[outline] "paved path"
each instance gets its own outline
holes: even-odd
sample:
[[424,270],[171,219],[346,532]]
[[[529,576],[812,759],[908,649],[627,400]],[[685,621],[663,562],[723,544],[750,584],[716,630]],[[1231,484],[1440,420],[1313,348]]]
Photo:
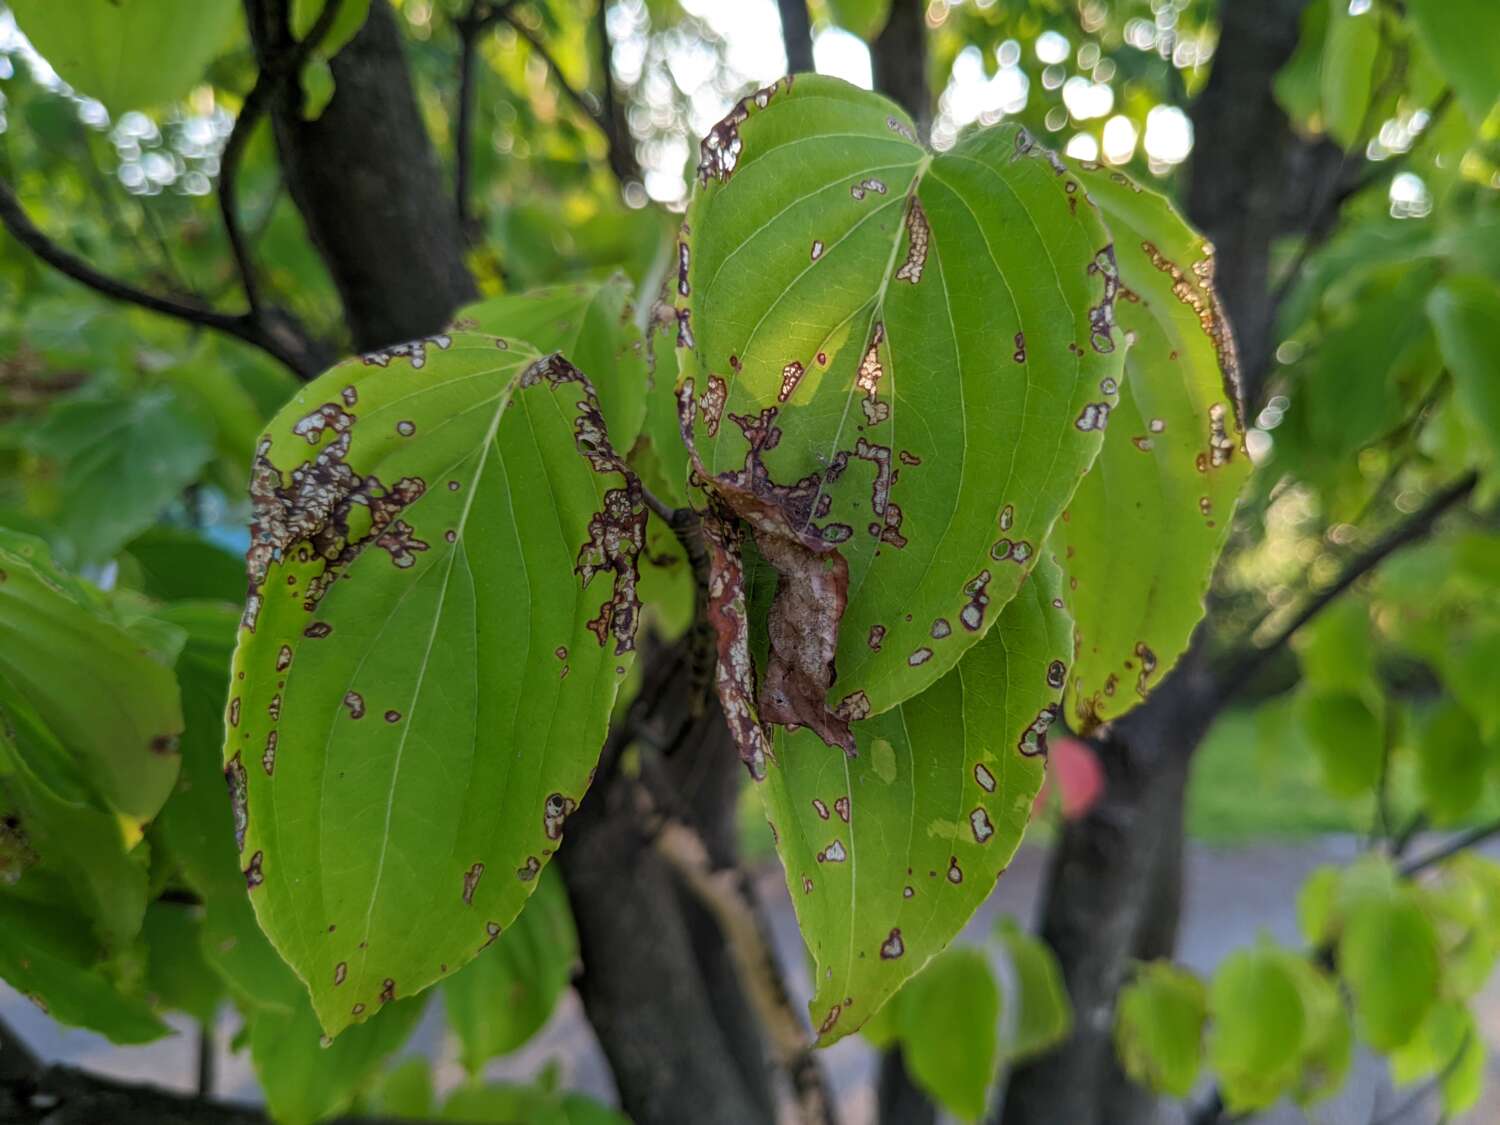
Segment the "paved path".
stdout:
[[[1294,895],[1304,877],[1320,863],[1346,863],[1356,855],[1356,843],[1343,837],[1220,849],[1195,843],[1188,852],[1180,961],[1204,973],[1263,930],[1280,942],[1298,945]],[[185,1033],[144,1047],[120,1049],[89,1032],[61,1028],[0,983],[0,1013],[45,1059],[68,1062],[122,1078],[189,1090],[194,1079],[193,1039],[187,1020],[173,1023]],[[562,1083],[610,1100],[614,1096],[609,1070],[571,992],[543,1032],[519,1053],[490,1065],[495,1078],[524,1079],[549,1059],[560,1063]],[[1408,1091],[1392,1092],[1379,1061],[1367,1056],[1357,1059],[1353,1076],[1343,1094],[1306,1115],[1289,1108],[1256,1118],[1255,1125],[1436,1125],[1440,1115],[1432,1103],[1406,1107]],[[841,1100],[843,1125],[873,1125],[873,1052],[856,1036],[829,1049],[823,1056]],[[997,915],[1009,912],[1025,922],[1033,918],[1046,855],[1041,848],[1024,848],[968,931],[976,939],[987,933]],[[756,884],[770,911],[779,953],[804,999],[810,988],[805,958],[779,870],[767,869]],[[1490,1053],[1486,1096],[1480,1107],[1450,1125],[1492,1125],[1500,1120],[1500,982],[1497,978],[1478,999],[1479,1022]],[[408,1049],[435,1059],[439,1089],[457,1084],[463,1076],[450,1043],[446,1043],[441,1011],[433,1004]],[[258,1090],[245,1056],[221,1053],[218,1071],[221,1096],[258,1101]],[[1180,1125],[1181,1115],[1168,1107],[1161,1125]],[[220,1039],[226,1044],[236,1027],[227,1015]]]

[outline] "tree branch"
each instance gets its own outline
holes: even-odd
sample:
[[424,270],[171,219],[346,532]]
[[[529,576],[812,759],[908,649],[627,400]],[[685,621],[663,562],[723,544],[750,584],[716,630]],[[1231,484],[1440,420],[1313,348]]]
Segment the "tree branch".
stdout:
[[1456,836],[1427,854],[1407,861],[1400,866],[1400,874],[1410,877],[1440,864],[1458,854],[1490,839],[1500,835],[1500,820],[1486,824],[1476,826]]
[[460,38],[459,83],[455,132],[455,206],[460,226],[466,238],[472,238],[474,220],[468,201],[471,176],[472,156],[470,149],[472,141],[476,54],[480,36],[500,19],[502,11],[509,8],[515,0],[508,0],[497,9],[485,0],[472,0],[467,12],[453,21]]
[[237,175],[242,157],[256,126],[266,115],[273,97],[284,83],[298,75],[318,45],[327,35],[339,13],[343,0],[327,0],[307,35],[283,54],[271,60],[261,68],[251,89],[243,102],[221,155],[218,196],[220,213],[252,319],[262,318],[262,304],[252,256],[238,217]]
[[[517,17],[508,5],[498,11],[499,18],[509,25],[521,36],[544,63],[563,93],[603,135],[608,145],[610,166],[621,183],[640,179],[639,168],[627,143],[623,149],[600,105],[591,94],[581,91],[569,82],[557,61],[536,33]],[[612,80],[607,70],[604,77],[606,83]]]
[[1341,595],[1393,553],[1426,537],[1439,517],[1468,496],[1476,486],[1478,475],[1471,470],[1435,493],[1422,507],[1392,528],[1347,564],[1334,582],[1318,593],[1264,645],[1250,648],[1231,661],[1220,681],[1225,697],[1231,696],[1258,673],[1272,656],[1288,643],[1294,635]]
[[786,56],[788,73],[812,72],[814,68],[810,19],[806,0],[778,0],[783,43]]

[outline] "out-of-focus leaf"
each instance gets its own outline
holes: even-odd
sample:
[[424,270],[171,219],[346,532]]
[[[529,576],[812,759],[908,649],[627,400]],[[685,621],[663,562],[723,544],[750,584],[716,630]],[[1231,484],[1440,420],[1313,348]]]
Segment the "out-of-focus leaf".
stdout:
[[212,436],[195,414],[185,411],[170,388],[159,388],[149,391],[100,393],[77,397],[54,406],[41,424],[25,436],[32,451],[58,462],[61,472],[60,506],[53,520],[75,545],[83,562],[106,561],[126,542],[147,528],[198,474],[213,453]]
[[949,675],[914,699],[884,714],[853,723],[859,754],[849,758],[806,730],[779,734],[765,780],[759,784],[804,938],[817,963],[811,1021],[826,1044],[854,1031],[956,935],[986,897],[1015,852],[1043,777],[1046,730],[1056,712],[1071,640],[1067,615],[1056,607],[1060,584],[1057,569],[1044,559],[1001,613],[994,627]]
[[426,998],[411,998],[387,1004],[372,1018],[348,1030],[330,1043],[324,1038],[312,1006],[304,1002],[288,1014],[261,1008],[250,1017],[249,1047],[258,1080],[265,1092],[267,1104],[278,1125],[307,1125],[342,1112],[369,1081],[387,1057],[405,1043],[421,1017]]
[[127,554],[138,564],[142,591],[150,597],[165,601],[206,600],[237,602],[243,597],[245,585],[243,559],[197,532],[188,529],[159,526],[150,529],[127,545]]
[[373,1092],[361,1098],[359,1104],[371,1116],[395,1119],[429,1120],[435,1116],[435,1099],[432,1081],[432,1065],[425,1056],[412,1056],[384,1070],[379,1076]]
[[1442,1001],[1433,1006],[1407,1043],[1390,1053],[1393,1078],[1398,1085],[1405,1085],[1438,1076],[1444,1114],[1454,1115],[1465,1112],[1477,1102],[1483,1088],[1485,1061],[1485,1040],[1469,1009],[1457,1001]]
[[1238,365],[1229,327],[1212,284],[1213,251],[1175,212],[1166,198],[1136,185],[1120,172],[1073,165],[1112,232],[1123,294],[1115,314],[1129,344],[1118,402],[1099,411],[1098,428],[1108,427],[1099,457],[1081,483],[1048,543],[1068,578],[1063,596],[1075,621],[1075,647],[1065,708],[1074,727],[1083,732],[1120,716],[1147,696],[1175,665],[1203,613],[1203,596],[1230,525],[1238,493],[1250,470],[1239,415]]
[[1276,75],[1273,86],[1277,101],[1292,120],[1305,127],[1321,112],[1321,61],[1329,18],[1329,6],[1315,0],[1302,9],[1297,46],[1291,57]]
[[493,947],[443,983],[444,1005],[449,1022],[460,1042],[460,1059],[471,1075],[477,1075],[489,1059],[516,1049],[538,1031],[550,1016],[561,993],[568,987],[577,957],[577,940],[565,891],[558,876],[550,868],[539,878],[537,888],[514,923],[504,931]]
[[[1473,719],[1466,708],[1446,699],[1422,723],[1418,744],[1419,784],[1424,809],[1433,823],[1439,826],[1450,825],[1461,819],[1483,796],[1485,778],[1495,763],[1495,754],[1484,743]],[[1492,664],[1488,671],[1492,685],[1495,668]]]
[[89,927],[82,918],[64,909],[0,894],[0,976],[62,1024],[91,1028],[118,1044],[139,1044],[160,1038],[170,1032],[143,999],[123,994],[113,986],[99,964],[99,951],[88,935]]
[[1361,128],[1368,113],[1381,41],[1378,11],[1368,8],[1358,15],[1352,14],[1347,0],[1325,0],[1329,7],[1328,23],[1323,47],[1321,70],[1321,104],[1326,131],[1345,148],[1351,148],[1361,141]]
[[1333,980],[1309,960],[1291,955],[1285,962],[1297,982],[1304,1014],[1304,1031],[1301,1049],[1300,1072],[1293,1095],[1300,1104],[1309,1104],[1334,1095],[1344,1085],[1353,1056],[1353,1030],[1345,1002]]
[[160,1007],[185,1011],[201,1023],[211,1025],[224,992],[223,980],[203,957],[201,911],[196,908],[165,902],[155,902],[147,909],[143,931],[148,956],[147,987]]
[[[370,0],[339,0],[339,8],[330,26],[318,44],[316,51],[325,58],[331,58],[348,43],[364,24],[370,8]],[[291,0],[291,28],[294,36],[301,40],[310,32],[325,8],[328,0]]]
[[1177,1097],[1185,1097],[1195,1085],[1202,1066],[1204,1048],[1203,1039],[1207,1018],[1207,990],[1195,976],[1164,961],[1143,965],[1133,980],[1122,989],[1117,1005],[1114,1038],[1117,1051],[1129,1077],[1153,1089]]
[[946,1109],[965,1120],[976,1120],[983,1115],[988,1088],[994,1078],[998,1059],[997,1027],[1001,1010],[1001,995],[985,955],[975,949],[953,948],[938,955],[901,990],[894,1002],[903,1048],[903,1058],[915,1081]]
[[77,599],[66,583],[54,576],[45,560],[28,558],[11,549],[0,547],[0,675],[52,733],[91,787],[116,812],[139,821],[151,818],[165,801],[176,778],[179,764],[177,741],[183,727],[178,688],[170,669],[94,606]]
[[1302,689],[1297,696],[1297,716],[1319,757],[1325,783],[1332,792],[1344,796],[1355,796],[1372,790],[1379,780],[1384,754],[1384,725],[1362,697],[1346,692]]
[[1485,120],[1500,97],[1500,61],[1495,46],[1500,42],[1500,7],[1487,0],[1410,0],[1406,10],[1420,37],[1439,64],[1471,121],[1477,126]]
[[1437,998],[1441,969],[1438,939],[1430,919],[1410,893],[1399,893],[1384,897],[1367,899],[1350,913],[1339,941],[1337,960],[1339,971],[1354,996],[1355,1010],[1361,1037],[1378,1050],[1388,1051],[1407,1043]]
[[889,17],[891,0],[825,0],[825,5],[834,23],[867,41],[872,41],[884,29]]
[[68,0],[11,0],[10,7],[20,28],[60,76],[81,93],[99,99],[115,116],[129,109],[147,108],[182,98],[199,82],[210,61],[225,45],[242,11],[236,0]]
[[1002,1057],[1011,1063],[1045,1051],[1066,1038],[1072,1023],[1071,1007],[1056,957],[1045,943],[1019,929],[1010,917],[1002,917],[996,930],[1009,958],[1011,975],[1016,987],[1012,1006],[1019,1008],[1013,1023],[1013,1035],[1001,1043]]
[[1368,605],[1360,598],[1350,597],[1337,600],[1299,632],[1295,643],[1304,681],[1320,689],[1365,696],[1375,685],[1375,646],[1371,630]]
[[236,647],[225,753],[244,877],[262,927],[306,984],[330,1035],[444,978],[479,954],[519,913],[590,781],[617,691],[634,656],[637,563],[646,520],[638,485],[611,448],[591,386],[570,363],[513,340],[459,331],[339,365],[308,386],[272,421],[253,470],[254,529],[248,566],[254,582]]
[[440,1120],[485,1125],[498,1121],[525,1122],[529,1125],[629,1125],[628,1118],[582,1095],[560,1093],[540,1085],[525,1086],[501,1083],[476,1084],[459,1087],[446,1100],[438,1116]]
[[1453,375],[1458,399],[1488,441],[1491,457],[1500,459],[1500,290],[1493,279],[1471,274],[1447,279],[1433,290],[1427,301],[1427,314],[1433,325],[1444,360]]
[[1236,1113],[1267,1106],[1292,1089],[1297,1079],[1308,1027],[1297,974],[1291,963],[1297,956],[1265,944],[1232,953],[1215,972],[1207,1001],[1212,1022],[1208,1051],[1214,1071],[1219,1077],[1228,1109]]

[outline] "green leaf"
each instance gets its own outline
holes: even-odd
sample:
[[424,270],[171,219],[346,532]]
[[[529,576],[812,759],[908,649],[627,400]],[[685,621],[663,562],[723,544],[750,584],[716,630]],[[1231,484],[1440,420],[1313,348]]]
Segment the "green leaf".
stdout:
[[867,41],[872,41],[884,29],[889,17],[891,0],[825,0],[826,8],[834,23],[840,27]]
[[498,1121],[525,1122],[529,1125],[629,1125],[628,1118],[582,1095],[561,1093],[540,1085],[527,1086],[502,1083],[486,1083],[460,1087],[449,1096],[438,1116],[440,1120],[485,1125]]
[[1353,1057],[1353,1032],[1347,1007],[1334,981],[1311,962],[1302,957],[1288,956],[1285,963],[1297,982],[1302,1002],[1304,1021],[1300,1071],[1294,1095],[1300,1104],[1309,1104],[1334,1095],[1344,1085]]
[[71,911],[37,902],[24,901],[0,893],[0,959],[0,977],[62,1024],[91,1028],[118,1044],[147,1043],[168,1034],[170,1029],[157,1018],[145,1001],[116,989],[100,966],[97,948],[88,936],[88,927]]
[[1204,611],[1203,600],[1214,565],[1228,533],[1237,496],[1251,466],[1243,451],[1236,352],[1213,285],[1213,249],[1185,224],[1164,196],[1140,188],[1118,171],[1077,164],[1080,179],[1114,234],[1122,297],[1114,310],[1129,346],[1119,401],[1108,411],[1109,424],[1099,458],[1080,485],[1049,542],[1068,577],[1065,599],[1077,625],[1066,709],[1081,731],[1118,717],[1144,698],[1177,662]]
[[255,1012],[249,1023],[249,1046],[257,1077],[265,1092],[267,1104],[278,1125],[306,1125],[339,1114],[368,1083],[385,1059],[409,1038],[422,1014],[426,999],[405,999],[385,1005],[376,1015],[330,1042],[324,1039],[312,1007],[304,1002],[288,1014],[265,1008]]
[[116,117],[124,110],[146,108],[183,98],[200,81],[207,66],[225,45],[240,16],[237,0],[71,0],[65,5],[52,0],[11,0],[10,7],[21,30],[59,75],[80,93],[99,99]]
[[1375,650],[1367,603],[1362,599],[1351,597],[1337,600],[1299,632],[1296,645],[1303,681],[1319,688],[1366,696],[1376,690]]
[[471,1075],[477,1075],[489,1059],[516,1049],[533,1036],[551,1016],[558,998],[569,985],[578,955],[577,940],[565,890],[559,878],[550,868],[539,878],[537,889],[515,922],[504,932],[493,948],[443,983],[444,1009],[460,1044],[460,1060]]
[[1408,1042],[1390,1054],[1393,1080],[1399,1085],[1405,1085],[1438,1075],[1444,1114],[1460,1114],[1471,1108],[1478,1100],[1483,1088],[1485,1063],[1484,1039],[1469,1009],[1459,1002],[1444,1001],[1434,1005]]
[[51,732],[89,784],[115,812],[138,821],[151,818],[167,798],[178,772],[177,740],[183,728],[178,689],[171,671],[103,613],[97,605],[78,600],[77,590],[55,576],[44,560],[32,559],[0,546],[0,675]]
[[[339,0],[339,6],[331,25],[318,44],[317,52],[326,59],[330,59],[349,42],[365,23],[370,7],[370,0]],[[327,5],[328,0],[291,0],[291,26],[293,35],[300,40],[306,37]]]
[[19,884],[24,890],[34,878],[55,875],[62,879],[78,909],[92,922],[93,932],[104,946],[113,950],[124,949],[139,931],[146,906],[147,872],[143,854],[131,850],[139,838],[139,832],[102,803],[85,780],[83,771],[31,708],[0,679],[0,801],[10,819],[7,834],[22,847],[23,861],[17,880],[30,868],[34,873]]
[[1322,865],[1315,869],[1304,881],[1297,894],[1297,915],[1301,935],[1310,945],[1319,946],[1331,940],[1338,920],[1337,906],[1342,869],[1331,865]]
[[1329,17],[1328,4],[1313,2],[1305,6],[1300,17],[1299,34],[1296,49],[1275,77],[1273,86],[1276,99],[1290,118],[1301,126],[1307,126],[1321,110],[1321,58]]
[[[974,132],[935,157],[914,142],[912,125],[894,104],[834,79],[805,74],[748,97],[708,135],[685,231],[677,289],[690,434],[715,503],[748,523],[762,555],[782,576],[769,619],[771,651],[758,704],[761,721],[810,727],[827,741],[853,748],[844,714],[882,713],[940,680],[985,632],[1034,564],[1044,538],[1100,447],[1103,415],[1116,401],[1124,354],[1113,330],[1113,299],[1118,284],[1109,235],[1078,181],[1060,161],[1014,124]],[[726,540],[718,564],[723,649],[734,649],[735,547]],[[726,700],[731,716],[751,718],[747,669],[741,661]],[[766,749],[752,721],[735,722],[743,752],[756,771]]]
[[[647,409],[646,395],[650,377],[641,334],[634,325],[630,281],[618,273],[604,282],[584,282],[495,297],[461,308],[455,318],[458,325],[493,335],[523,339],[546,351],[561,351],[594,385],[613,445],[622,452],[630,450],[641,432]],[[674,444],[681,452],[681,442],[674,433]]]
[[638,553],[646,521],[638,484],[611,450],[591,387],[572,365],[514,341],[457,331],[341,364],[308,386],[275,418],[258,451],[252,481],[251,590],[236,649],[225,752],[245,878],[262,928],[309,987],[324,1028],[333,1035],[395,997],[417,993],[472,960],[518,915],[592,775],[616,693],[633,657]]
[[896,1018],[903,1046],[903,1058],[917,1084],[953,1114],[967,1120],[978,1120],[984,1113],[988,1088],[994,1079],[998,1060],[997,1026],[1001,1010],[1001,995],[985,956],[975,949],[953,948],[938,955],[902,989],[896,1000]]
[[1441,67],[1467,114],[1476,127],[1487,118],[1500,96],[1500,57],[1495,46],[1500,42],[1500,8],[1487,0],[1409,0],[1406,11],[1422,41]]
[[226,606],[183,603],[164,610],[162,616],[188,633],[175,668],[183,692],[185,728],[181,743],[182,769],[177,787],[152,825],[152,843],[176,863],[179,873],[206,903],[202,937],[203,952],[243,1007],[274,1009],[286,1015],[308,1003],[306,990],[260,930],[245,891],[244,877],[236,854],[232,811],[226,790],[222,759],[228,678],[238,614]]
[[1338,945],[1338,968],[1354,997],[1355,1010],[1361,1037],[1377,1050],[1388,1051],[1407,1042],[1437,998],[1441,972],[1439,942],[1431,921],[1413,896],[1405,893],[1365,900],[1349,915]]
[[1297,694],[1297,715],[1321,762],[1324,783],[1334,793],[1343,796],[1356,796],[1371,791],[1378,783],[1383,759],[1384,729],[1381,720],[1360,696],[1338,691],[1321,691],[1304,687]]
[[1370,8],[1358,15],[1351,14],[1348,0],[1326,0],[1329,6],[1328,25],[1323,47],[1321,73],[1321,101],[1326,132],[1348,150],[1362,141],[1361,130],[1368,113],[1381,41],[1378,12]]
[[211,1025],[224,992],[223,980],[205,959],[202,950],[201,910],[172,903],[156,902],[147,909],[143,933],[148,952],[147,987],[161,1007],[187,1012],[201,1023]]
[[1427,300],[1427,314],[1436,333],[1442,356],[1453,376],[1458,400],[1486,438],[1493,458],[1500,457],[1500,297],[1493,280],[1477,275],[1465,275],[1446,279],[1433,290]]
[[212,436],[194,415],[184,410],[171,390],[162,388],[143,392],[98,393],[73,398],[54,405],[40,426],[26,435],[26,443],[34,452],[57,461],[61,470],[60,507],[53,521],[70,538],[84,562],[101,562],[111,557],[122,545],[149,527],[188,484],[192,483],[213,454]]
[[1226,1105],[1235,1113],[1268,1106],[1289,1090],[1296,1081],[1308,1031],[1295,955],[1265,944],[1232,953],[1215,972],[1207,1003],[1213,1023],[1209,1041],[1210,1061],[1222,1084]]
[[1195,1085],[1202,1066],[1204,1029],[1207,1021],[1207,991],[1197,978],[1165,961],[1143,964],[1134,979],[1122,989],[1117,1003],[1114,1036],[1117,1052],[1128,1075],[1137,1082],[1178,1098],[1187,1096]]
[[383,1071],[380,1075],[374,1092],[361,1099],[362,1107],[372,1116],[396,1119],[426,1120],[433,1117],[435,1101],[432,1080],[432,1068],[428,1058],[414,1055]]
[[[1470,811],[1483,795],[1485,778],[1495,762],[1495,754],[1487,749],[1473,720],[1466,709],[1451,700],[1443,700],[1421,725],[1417,748],[1419,768],[1418,781],[1424,810],[1436,826],[1452,825]],[[1493,676],[1494,666],[1490,665],[1489,674]]]
[[986,897],[1016,850],[1044,775],[1045,731],[1056,711],[1070,638],[1067,616],[1055,607],[1060,587],[1056,568],[1044,562],[1003,610],[996,625],[953,671],[914,700],[854,725],[858,754],[848,758],[806,730],[778,733],[775,756],[759,789],[772,825],[802,933],[816,961],[812,1022],[825,1045],[854,1031],[956,935]]
[[147,596],[166,601],[205,599],[236,602],[244,596],[244,568],[242,559],[200,533],[188,529],[159,526],[150,529],[127,546],[127,553],[139,567],[140,588]]
[[[1461,638],[1446,634],[1444,646],[1437,655],[1444,684],[1456,700],[1465,707],[1478,727],[1481,737],[1488,743],[1500,745],[1500,707],[1495,706],[1494,685],[1495,668],[1500,667],[1500,623],[1474,622],[1475,627],[1468,637]],[[1489,575],[1500,572],[1500,558],[1477,559],[1475,565],[1486,568],[1480,572]],[[1454,561],[1460,568],[1465,564],[1461,556]]]
[[1020,930],[1011,918],[1003,916],[997,927],[997,933],[1007,952],[1015,988],[1014,1007],[1018,1008],[1012,1033],[1002,1044],[1002,1055],[1009,1062],[1021,1060],[1046,1051],[1067,1037],[1072,1024],[1072,1012],[1059,965],[1050,947],[1038,939]]

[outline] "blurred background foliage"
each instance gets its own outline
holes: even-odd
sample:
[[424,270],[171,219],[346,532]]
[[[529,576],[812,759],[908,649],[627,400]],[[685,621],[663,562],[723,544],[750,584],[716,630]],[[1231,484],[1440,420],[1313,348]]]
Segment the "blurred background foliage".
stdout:
[[[1370,858],[1309,879],[1299,907],[1311,956],[1252,939],[1206,982],[1163,963],[1142,968],[1119,1005],[1117,1036],[1130,1075],[1179,1097],[1213,1077],[1230,1111],[1329,1095],[1344,1079],[1355,1040],[1389,1055],[1398,1080],[1434,1080],[1453,1111],[1478,1097],[1483,1051],[1468,1005],[1500,953],[1500,867],[1469,854],[1418,880],[1400,869],[1422,830],[1492,826],[1500,807],[1500,27],[1500,8],[1483,0],[1311,0],[1275,94],[1298,132],[1338,152],[1338,197],[1272,248],[1276,309],[1270,360],[1250,389],[1252,478],[1209,604],[1218,635],[1266,642],[1440,490],[1467,479],[1466,500],[1440,527],[1349,588],[1256,675],[1216,724],[1195,764],[1187,825],[1202,840],[1341,831],[1370,840]],[[230,827],[218,772],[224,673],[243,582],[246,465],[263,422],[297,386],[294,374],[248,344],[85,291],[8,237],[0,249],[0,557],[12,577],[0,613],[0,976],[63,1020],[132,1044],[166,1034],[166,1010],[206,1023],[231,1000],[274,1114],[295,1124],[348,1109],[459,1120],[610,1121],[612,1111],[560,1090],[548,1072],[526,1087],[485,1084],[484,1064],[528,1041],[567,988],[577,954],[566,897],[550,882],[501,945],[443,990],[469,1081],[442,1101],[420,1060],[380,1072],[421,1014],[424,998],[404,1002],[323,1052],[303,1051],[312,1018],[304,994],[255,928],[227,850]],[[778,8],[771,0],[521,0],[492,7],[463,0],[395,0],[423,117],[451,176],[458,162],[458,60],[472,49],[472,119],[466,140],[468,261],[483,299],[617,273],[638,308],[648,311],[673,260],[673,238],[703,134],[740,97],[787,67]],[[17,0],[0,9],[0,172],[36,226],[102,273],[150,292],[234,308],[241,288],[215,198],[223,149],[258,72],[237,2],[159,3],[162,23],[117,31],[137,54],[114,75],[68,38],[76,7]],[[1205,85],[1220,39],[1213,0],[930,0],[924,5],[934,147],[949,147],[962,129],[1013,118],[1070,155],[1119,167],[1180,196],[1196,142],[1186,107]],[[982,1116],[1001,1070],[1061,1039],[1072,1017],[1050,952],[1007,923],[981,952],[950,950],[893,1002],[866,1038],[903,1051],[917,1084],[962,1118]],[[268,129],[253,133],[238,169],[240,217],[267,291],[336,351],[349,350],[337,292],[286,188]],[[151,708],[184,716],[182,778],[159,810],[126,779],[107,792],[87,766],[116,730]],[[810,0],[816,66],[867,86],[890,0]],[[346,3],[352,14],[299,75],[312,116],[334,95],[328,62],[369,4]],[[680,631],[692,593],[661,566],[659,626]],[[669,489],[671,452],[646,440],[634,452],[640,472]],[[55,670],[68,692],[38,689],[37,662]],[[79,699],[132,697],[79,715]],[[303,30],[319,6],[297,4]],[[758,826],[746,848],[766,854]]]

